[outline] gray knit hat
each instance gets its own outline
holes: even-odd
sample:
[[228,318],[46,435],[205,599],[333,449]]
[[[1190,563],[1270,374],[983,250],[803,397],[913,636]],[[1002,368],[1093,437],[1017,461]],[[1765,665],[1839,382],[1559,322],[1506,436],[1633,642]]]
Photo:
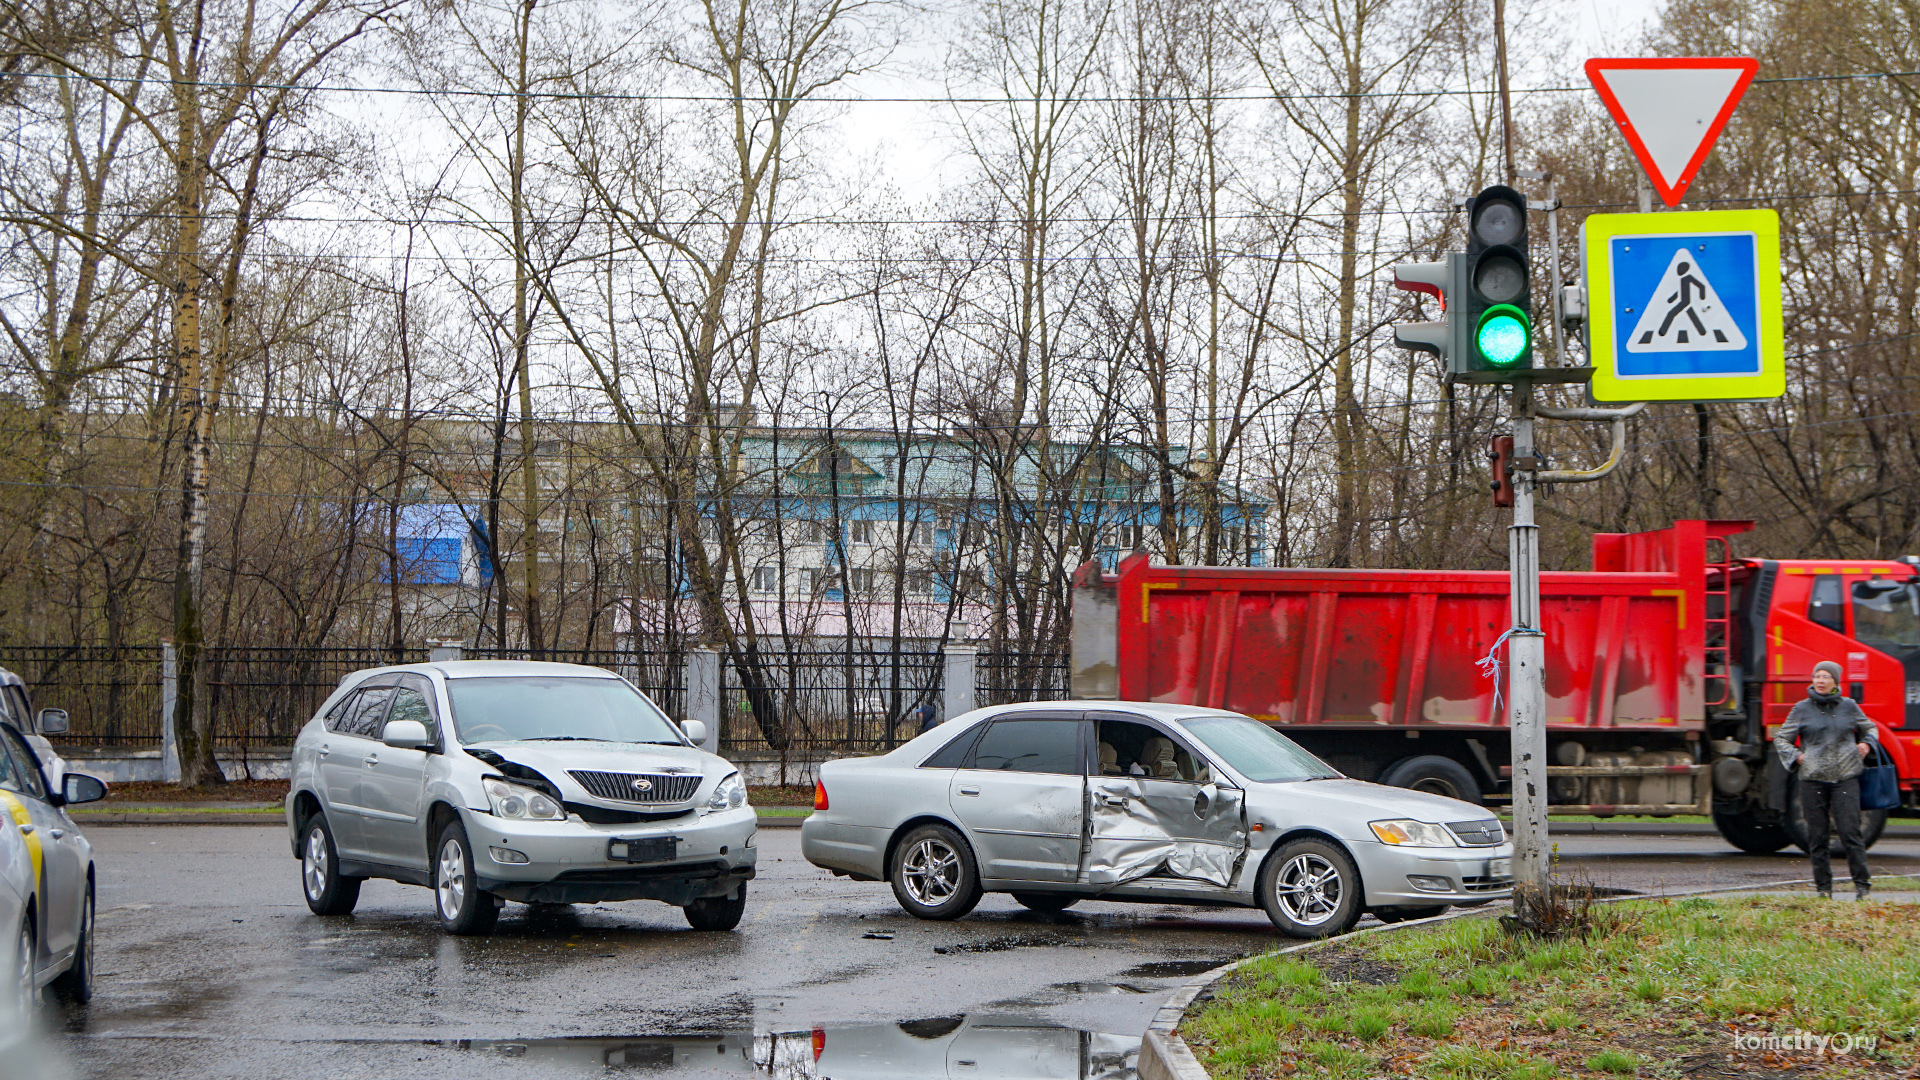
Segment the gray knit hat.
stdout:
[[1816,674],[1822,671],[1829,673],[1838,684],[1842,678],[1842,669],[1839,664],[1832,661],[1823,661],[1815,664],[1812,673]]

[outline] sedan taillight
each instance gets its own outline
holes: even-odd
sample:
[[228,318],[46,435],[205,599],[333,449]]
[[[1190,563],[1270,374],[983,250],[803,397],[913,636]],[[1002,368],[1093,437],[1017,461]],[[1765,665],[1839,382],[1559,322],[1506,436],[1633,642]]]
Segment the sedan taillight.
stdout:
[[813,807],[815,811],[825,811],[829,809],[829,802],[827,792],[822,781],[816,780]]

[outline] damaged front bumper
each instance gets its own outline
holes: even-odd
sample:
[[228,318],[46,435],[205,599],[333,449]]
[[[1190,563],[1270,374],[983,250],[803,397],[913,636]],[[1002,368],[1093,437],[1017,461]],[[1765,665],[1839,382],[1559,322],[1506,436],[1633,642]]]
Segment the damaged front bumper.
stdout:
[[1348,841],[1364,882],[1367,907],[1427,906],[1461,904],[1509,898],[1512,891],[1512,843],[1472,848],[1443,848],[1399,846],[1367,841]]
[[[683,907],[701,898],[727,896],[755,876],[757,819],[751,806],[646,825],[505,820],[483,812],[467,810],[465,823],[473,848],[476,883],[479,889],[512,901],[531,903],[593,903],[648,899]],[[612,857],[617,852],[656,850],[670,841],[672,856],[655,860],[641,856],[635,861]]]

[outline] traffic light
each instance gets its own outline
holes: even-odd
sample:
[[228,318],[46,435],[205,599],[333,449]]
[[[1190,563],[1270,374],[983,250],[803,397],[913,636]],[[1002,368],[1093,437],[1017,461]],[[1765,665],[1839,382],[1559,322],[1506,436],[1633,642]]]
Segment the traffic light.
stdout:
[[1484,189],[1468,203],[1468,246],[1465,258],[1465,287],[1458,317],[1467,330],[1464,364],[1452,365],[1457,374],[1480,374],[1480,381],[1503,381],[1485,376],[1531,368],[1532,323],[1526,199],[1508,186],[1497,185]]
[[1491,465],[1493,502],[1494,507],[1513,507],[1514,491],[1511,466],[1514,453],[1514,438],[1509,435],[1497,435],[1490,438],[1488,456]]
[[1393,267],[1395,287],[1407,291],[1424,293],[1434,296],[1440,303],[1442,321],[1394,324],[1394,343],[1403,348],[1430,353],[1445,362],[1449,371],[1454,371],[1464,355],[1465,344],[1460,335],[1461,327],[1452,310],[1462,291],[1461,283],[1466,257],[1459,253],[1449,253],[1443,262],[1398,264]]

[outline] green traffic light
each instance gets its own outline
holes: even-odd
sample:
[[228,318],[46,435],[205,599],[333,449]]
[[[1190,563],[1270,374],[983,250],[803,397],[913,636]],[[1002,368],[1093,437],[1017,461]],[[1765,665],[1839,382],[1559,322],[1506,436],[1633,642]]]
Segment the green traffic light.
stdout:
[[1530,321],[1525,313],[1512,305],[1501,304],[1488,308],[1483,314],[1476,329],[1475,342],[1479,354],[1490,364],[1499,368],[1511,367],[1524,358],[1530,345]]

